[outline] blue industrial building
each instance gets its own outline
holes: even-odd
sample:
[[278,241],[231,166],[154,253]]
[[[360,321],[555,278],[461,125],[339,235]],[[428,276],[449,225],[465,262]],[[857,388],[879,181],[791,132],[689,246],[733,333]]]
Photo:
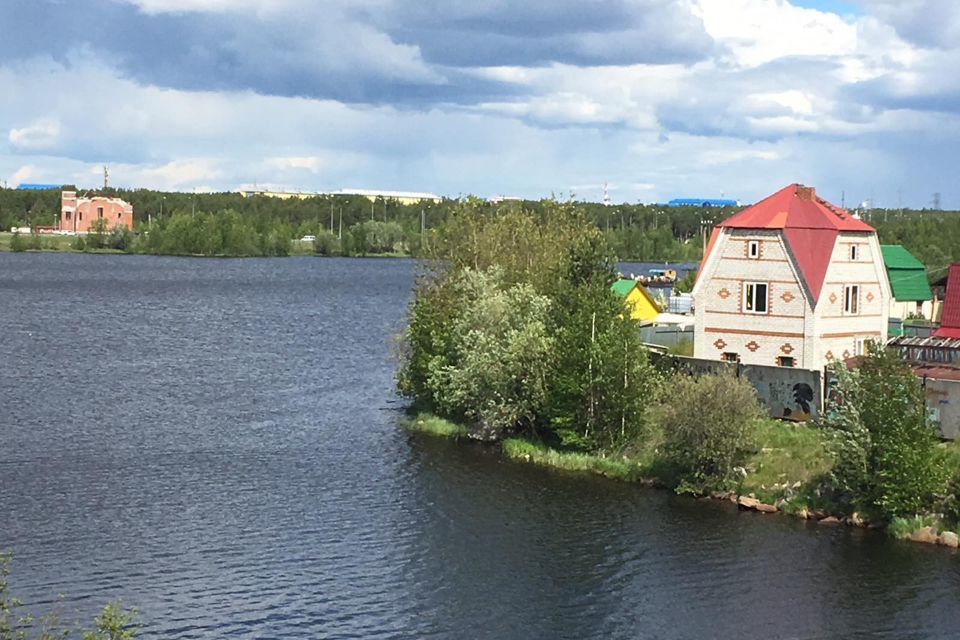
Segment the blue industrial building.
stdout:
[[56,190],[60,189],[62,185],[54,184],[26,183],[21,183],[17,188],[18,190],[39,191],[52,190]]
[[666,203],[666,206],[672,207],[691,206],[706,208],[735,207],[740,206],[739,200],[726,199],[704,198],[675,198]]

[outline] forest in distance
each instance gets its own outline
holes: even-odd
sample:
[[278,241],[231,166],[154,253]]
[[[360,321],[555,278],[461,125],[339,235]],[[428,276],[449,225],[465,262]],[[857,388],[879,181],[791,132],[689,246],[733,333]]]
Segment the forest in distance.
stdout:
[[[127,251],[181,255],[289,255],[294,240],[307,236],[316,236],[315,252],[322,255],[419,255],[428,232],[442,225],[460,200],[454,199],[407,204],[381,197],[373,201],[363,196],[321,195],[315,197],[283,199],[260,195],[247,197],[239,193],[190,193],[109,188],[89,193],[119,197],[133,204],[135,229],[132,236],[95,239],[92,247],[71,246],[75,250],[105,248]],[[692,262],[701,259],[705,237],[713,226],[742,208],[669,207],[655,204],[623,204],[607,206],[601,203],[576,201],[570,203],[601,231],[620,260]],[[882,244],[901,244],[925,264],[932,279],[940,277],[951,262],[960,260],[960,212],[928,209],[866,209],[863,217],[877,229]],[[0,232],[16,227],[52,226],[60,207],[60,190],[39,191],[0,189]],[[495,214],[520,208],[540,212],[551,199],[492,202],[470,197],[471,205]],[[52,244],[33,246],[26,242],[25,248],[56,249]],[[143,235],[149,228],[156,232],[148,241]]]

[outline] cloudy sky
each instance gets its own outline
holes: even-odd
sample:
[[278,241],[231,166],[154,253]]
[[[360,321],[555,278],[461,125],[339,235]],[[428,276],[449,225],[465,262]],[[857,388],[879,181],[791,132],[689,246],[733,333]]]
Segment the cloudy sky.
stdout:
[[951,0],[162,0],[0,0],[0,180],[13,187],[23,181],[97,185],[104,163],[110,166],[114,185],[189,191],[196,189],[233,190],[245,185],[308,190],[363,188],[428,191],[451,196],[462,194],[601,198],[604,182],[614,202],[654,202],[676,197],[732,197],[751,202],[791,182],[813,183],[826,198],[849,205],[871,198],[879,206],[928,206],[937,191],[946,207],[960,208],[960,5]]

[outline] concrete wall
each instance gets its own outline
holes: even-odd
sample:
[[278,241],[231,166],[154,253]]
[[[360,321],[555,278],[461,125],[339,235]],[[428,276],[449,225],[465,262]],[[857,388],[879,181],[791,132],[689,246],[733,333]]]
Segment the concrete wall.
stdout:
[[692,358],[677,356],[653,356],[658,366],[693,375],[733,375],[742,377],[751,383],[757,393],[758,399],[771,417],[800,421],[813,420],[819,416],[822,405],[822,385],[820,372],[802,369],[757,365],[737,365],[710,359]]
[[929,418],[938,426],[942,439],[956,440],[960,435],[960,381],[952,380],[939,380],[928,378],[923,380]]
[[675,326],[646,326],[640,328],[640,335],[643,342],[668,347],[672,347],[684,341],[692,342],[694,338],[694,331],[692,326],[682,328]]

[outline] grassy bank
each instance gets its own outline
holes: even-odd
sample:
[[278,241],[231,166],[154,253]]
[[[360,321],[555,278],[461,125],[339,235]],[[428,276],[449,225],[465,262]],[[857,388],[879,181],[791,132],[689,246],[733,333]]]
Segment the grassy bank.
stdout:
[[448,438],[456,438],[467,435],[466,429],[462,426],[428,413],[420,413],[413,417],[403,423],[404,428],[412,432],[427,434],[432,436]]
[[542,444],[519,438],[506,439],[502,444],[503,453],[508,459],[571,472],[588,472],[619,480],[632,482],[651,479],[649,464],[625,457],[605,457],[593,454],[560,451]]

